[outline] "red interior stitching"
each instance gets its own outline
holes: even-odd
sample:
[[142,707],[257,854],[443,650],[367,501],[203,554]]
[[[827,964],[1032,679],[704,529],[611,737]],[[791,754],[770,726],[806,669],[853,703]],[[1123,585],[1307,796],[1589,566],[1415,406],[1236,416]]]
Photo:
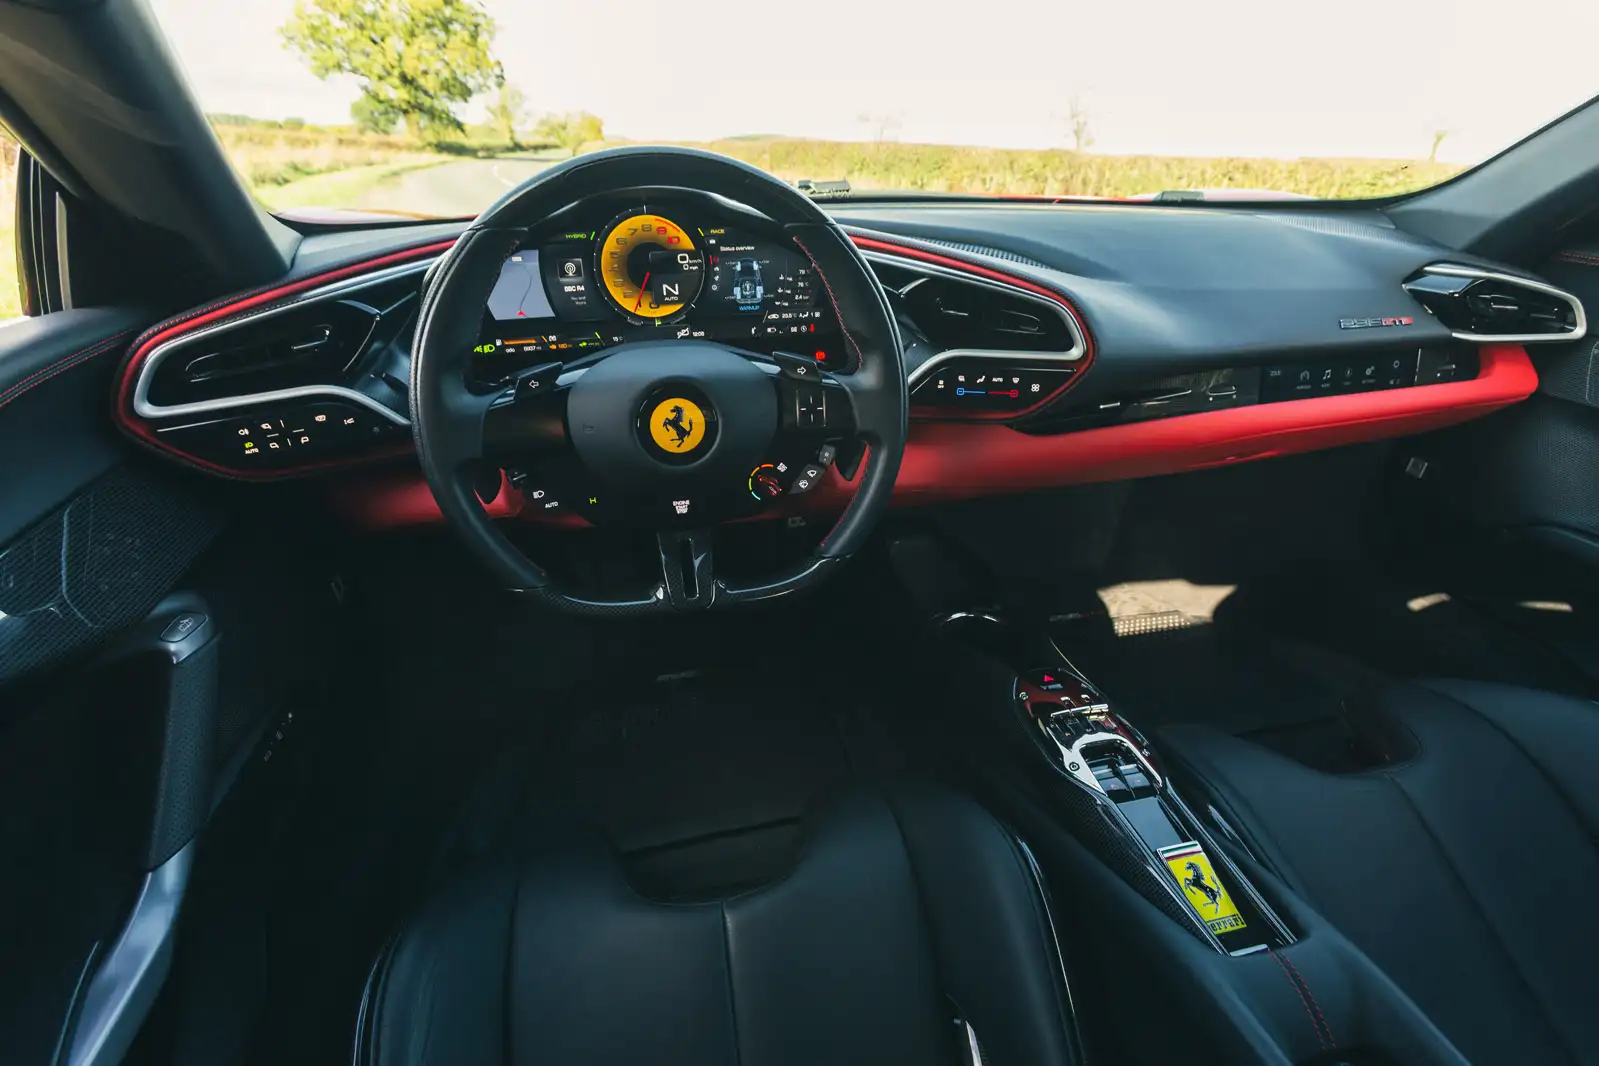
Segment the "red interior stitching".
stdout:
[[4,405],[48,378],[54,376],[53,372],[66,369],[73,365],[99,354],[115,346],[117,342],[129,334],[132,330],[125,330],[120,333],[98,341],[36,371],[0,393],[0,406]]
[[1334,1049],[1338,1046],[1308,983],[1302,976],[1291,958],[1284,954],[1279,957],[1285,961],[1288,967],[1308,998],[1317,1018],[1326,1034],[1328,1042]]
[[1296,982],[1281,958],[1275,950],[1268,950],[1269,955],[1276,959],[1281,970],[1300,1000],[1320,1046],[1324,1050],[1328,1049],[1327,1041],[1323,1036],[1321,1028],[1317,1025],[1316,1018],[1306,997],[1306,991]]
[[840,308],[830,284],[818,262],[809,250],[798,237],[794,237],[794,243],[800,247],[811,263],[823,285],[845,338],[850,347],[854,349],[858,363],[864,364],[864,354],[860,346],[849,332]]

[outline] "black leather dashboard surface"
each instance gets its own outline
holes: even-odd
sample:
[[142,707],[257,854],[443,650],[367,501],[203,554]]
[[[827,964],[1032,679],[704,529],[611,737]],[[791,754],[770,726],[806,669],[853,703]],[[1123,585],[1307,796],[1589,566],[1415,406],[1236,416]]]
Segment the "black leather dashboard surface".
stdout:
[[[1444,260],[1505,270],[1513,269],[1402,232],[1378,212],[1341,206],[1277,208],[1136,204],[979,204],[964,201],[923,203],[863,202],[824,205],[831,216],[855,233],[886,237],[996,267],[1043,284],[1071,297],[1086,319],[1101,359],[1079,391],[1079,399],[1122,389],[1135,380],[1210,366],[1259,364],[1289,358],[1296,351],[1354,354],[1399,343],[1423,345],[1448,340],[1448,332],[1403,291],[1400,283],[1424,265]],[[461,223],[364,231],[356,243],[369,256],[455,235],[466,227]],[[329,257],[349,256],[351,236],[308,236],[297,258],[297,269]],[[1413,323],[1401,328],[1342,329],[1340,319],[1409,315]]]
[[[1508,269],[1400,232],[1376,212],[1293,212],[1149,205],[839,205],[831,214],[852,230],[944,243],[926,245],[926,250],[950,254],[949,244],[984,245],[1048,264],[1042,269],[1012,260],[991,263],[1071,296],[1085,317],[1101,358],[1078,392],[1079,399],[1113,391],[1135,379],[1214,366],[1270,362],[1299,351],[1355,353],[1400,341],[1419,345],[1448,340],[1448,331],[1401,289],[1401,282],[1424,265],[1445,260]],[[1343,329],[1339,319],[1411,316],[1411,325],[1395,328]]]

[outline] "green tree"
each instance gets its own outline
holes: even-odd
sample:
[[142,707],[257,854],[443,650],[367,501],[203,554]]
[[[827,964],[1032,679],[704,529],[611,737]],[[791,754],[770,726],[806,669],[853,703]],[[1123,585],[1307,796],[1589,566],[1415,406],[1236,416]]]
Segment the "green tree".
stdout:
[[575,156],[584,145],[604,138],[603,123],[601,119],[587,112],[580,111],[563,114],[546,114],[538,124],[534,133],[543,141],[567,149]]
[[1451,131],[1445,129],[1437,130],[1433,133],[1431,146],[1428,157],[1428,162],[1436,162],[1438,152],[1443,142],[1449,135]]
[[391,134],[403,118],[399,113],[387,105],[364,94],[352,103],[350,110],[352,118],[358,128],[365,132],[380,134]]
[[1080,153],[1088,152],[1094,142],[1089,113],[1079,97],[1074,96],[1069,100],[1068,123],[1073,151]]
[[501,86],[496,98],[488,109],[489,120],[496,126],[505,143],[512,148],[518,147],[516,128],[526,120],[527,98],[520,88],[510,83]]
[[376,122],[389,115],[403,120],[411,137],[463,127],[453,107],[504,83],[502,68],[489,52],[497,26],[477,0],[298,0],[289,21],[279,30],[285,42],[320,79],[337,74],[351,75],[361,81],[362,112]]

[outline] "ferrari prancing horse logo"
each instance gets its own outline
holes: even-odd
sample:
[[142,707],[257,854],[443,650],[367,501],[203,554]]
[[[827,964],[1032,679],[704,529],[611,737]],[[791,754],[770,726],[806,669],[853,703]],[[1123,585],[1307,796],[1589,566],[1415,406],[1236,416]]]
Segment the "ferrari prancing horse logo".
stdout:
[[1190,904],[1213,932],[1218,935],[1246,928],[1247,924],[1216,873],[1202,846],[1191,841],[1159,849],[1159,853]]
[[648,425],[652,440],[662,450],[672,454],[687,454],[698,448],[705,438],[705,415],[701,408],[692,401],[682,398],[668,398],[656,405],[649,418]]

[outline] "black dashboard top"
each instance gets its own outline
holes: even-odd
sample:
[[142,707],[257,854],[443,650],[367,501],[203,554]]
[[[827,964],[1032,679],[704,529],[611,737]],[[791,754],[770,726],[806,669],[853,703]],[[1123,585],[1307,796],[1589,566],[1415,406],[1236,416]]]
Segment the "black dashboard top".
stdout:
[[[1129,420],[1474,378],[1480,363],[1460,346],[1497,340],[1448,321],[1416,284],[1426,274],[1445,300],[1460,271],[1535,287],[1522,272],[1401,232],[1380,211],[1337,205],[1261,206],[888,202],[826,204],[874,269],[898,317],[914,419],[1003,422],[1028,434],[1060,434]],[[118,403],[129,431],[207,470],[235,474],[239,461],[195,461],[239,449],[265,472],[302,469],[303,435],[332,462],[402,450],[409,429],[404,391],[419,284],[428,265],[469,227],[460,221],[306,235],[290,274],[272,291],[306,290],[289,301],[159,336],[132,354]],[[639,341],[709,340],[762,356],[798,354],[839,375],[852,373],[851,354],[809,256],[771,220],[745,206],[692,190],[653,188],[589,195],[527,228],[505,259],[472,352],[474,377],[488,387],[545,364],[581,369],[615,345]],[[1568,339],[1584,329],[1581,307],[1565,293],[1543,287],[1571,305],[1551,335],[1510,340]],[[234,304],[246,308],[276,297],[246,292]],[[343,434],[324,449],[327,426]],[[276,437],[256,440],[276,420]]]
[[1420,344],[1447,341],[1449,329],[1422,313],[1402,287],[1404,280],[1431,262],[1475,260],[1397,231],[1374,212],[1332,215],[1149,205],[927,205],[837,207],[833,215],[851,231],[886,234],[937,251],[983,248],[1007,271],[1063,292],[1080,308],[1100,354],[1095,372],[1081,389],[1086,394],[1118,390],[1134,379],[1219,364],[1274,361],[1302,350],[1337,350],[1352,353],[1395,343],[1394,330],[1342,328],[1341,320],[1408,316],[1404,342]]

